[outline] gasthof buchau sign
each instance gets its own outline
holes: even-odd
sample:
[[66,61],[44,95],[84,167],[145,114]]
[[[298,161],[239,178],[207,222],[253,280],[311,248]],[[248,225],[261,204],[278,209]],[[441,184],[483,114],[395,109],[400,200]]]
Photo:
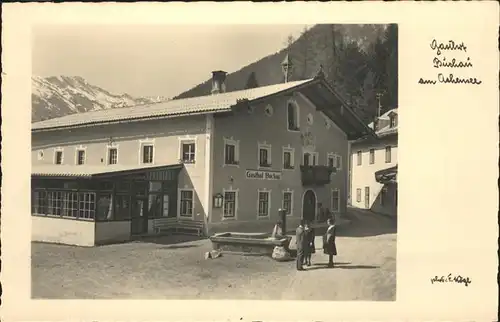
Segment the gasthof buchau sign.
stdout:
[[272,180],[281,180],[281,176],[282,176],[281,172],[273,171],[252,170],[246,170],[246,175],[245,175],[247,179],[251,179]]

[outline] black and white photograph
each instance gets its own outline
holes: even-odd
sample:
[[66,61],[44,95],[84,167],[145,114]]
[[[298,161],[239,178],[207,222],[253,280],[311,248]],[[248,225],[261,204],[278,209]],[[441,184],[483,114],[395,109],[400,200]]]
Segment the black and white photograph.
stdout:
[[398,28],[397,24],[318,24],[312,25],[66,26],[42,25],[33,30],[32,134],[32,297],[58,299],[229,299],[394,301],[396,296],[398,73]]
[[1,157],[1,263],[2,321],[287,321],[493,321],[498,313],[498,159],[499,71],[498,33],[500,6],[492,1],[412,1],[240,2],[42,3],[2,3]]

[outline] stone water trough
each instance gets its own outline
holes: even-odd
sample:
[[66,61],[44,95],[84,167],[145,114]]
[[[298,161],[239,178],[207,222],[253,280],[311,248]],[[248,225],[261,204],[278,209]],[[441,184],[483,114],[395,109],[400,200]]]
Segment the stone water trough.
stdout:
[[288,252],[291,239],[291,237],[287,236],[277,239],[271,237],[270,234],[264,233],[236,233],[227,232],[216,234],[210,237],[213,249],[222,253],[265,256],[272,256],[273,251],[276,246],[284,247]]

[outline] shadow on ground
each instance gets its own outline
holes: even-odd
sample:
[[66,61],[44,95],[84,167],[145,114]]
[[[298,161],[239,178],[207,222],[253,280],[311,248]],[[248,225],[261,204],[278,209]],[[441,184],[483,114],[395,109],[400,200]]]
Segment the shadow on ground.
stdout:
[[352,263],[349,262],[345,263],[341,262],[337,262],[335,263],[334,264],[334,268],[328,268],[327,265],[329,263],[315,263],[311,266],[306,268],[308,269],[306,270],[325,269],[374,269],[379,268],[379,266],[369,265],[348,265]]
[[397,234],[397,221],[386,216],[367,211],[352,211],[349,215],[351,223],[347,225],[338,227],[337,232],[337,237],[368,237],[389,234]]
[[203,237],[188,235],[182,235],[172,234],[174,235],[154,236],[147,236],[138,238],[132,241],[136,243],[143,243],[165,245],[170,245],[162,248],[167,249],[173,249],[184,248],[197,247],[197,245],[195,244],[179,245],[175,245],[178,244],[198,241],[203,240],[208,238]]

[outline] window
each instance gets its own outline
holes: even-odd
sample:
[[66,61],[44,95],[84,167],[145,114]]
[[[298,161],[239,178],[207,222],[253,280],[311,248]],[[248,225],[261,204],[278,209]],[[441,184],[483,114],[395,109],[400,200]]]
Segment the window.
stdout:
[[78,215],[78,196],[77,192],[64,192],[63,194],[62,209],[62,216],[71,217],[76,218]]
[[97,214],[96,219],[99,220],[112,220],[113,218],[113,211],[112,204],[113,206],[112,194],[110,193],[108,194],[99,194],[98,198],[97,207]]
[[55,164],[60,165],[63,163],[63,151],[55,151],[55,161],[54,159]]
[[335,154],[336,163],[337,171],[341,170],[342,168],[342,156],[337,154],[336,156]]
[[224,164],[227,165],[238,165],[239,163],[239,141],[237,141],[230,139],[226,139],[225,137],[224,142]]
[[396,118],[394,115],[390,117],[390,128],[394,128],[396,125]]
[[162,194],[157,192],[150,192],[149,194],[148,207],[148,216],[151,218],[157,218],[163,216]]
[[362,165],[362,153],[361,151],[357,151],[357,165],[360,166]]
[[260,144],[258,145],[259,157],[259,167],[271,167],[271,146],[266,144]]
[[96,208],[96,194],[88,192],[64,191],[48,191],[38,190],[33,192],[32,207],[32,213],[35,214],[55,216],[64,217],[68,217],[78,219],[94,219]]
[[283,149],[283,169],[294,169],[294,150],[293,148],[285,147]]
[[193,197],[194,195],[193,190],[180,190],[180,216],[187,217],[192,217],[193,215]]
[[85,162],[85,150],[77,150],[77,165],[83,165]]
[[361,194],[362,192],[360,188],[359,187],[356,191],[356,200],[357,202],[361,202]]
[[288,130],[293,131],[298,131],[299,129],[299,124],[298,122],[299,118],[298,107],[295,103],[289,102],[287,106],[287,112]]
[[154,159],[154,146],[151,144],[144,144],[142,148],[142,163],[147,164],[152,164]]
[[306,166],[313,166],[318,165],[319,152],[303,152],[303,165]]
[[336,158],[334,154],[332,153],[328,153],[327,158],[327,166],[331,168],[336,168]]
[[181,159],[183,163],[195,163],[195,143],[193,142],[182,142],[181,147]]
[[258,191],[258,217],[269,217],[270,213],[270,191]]
[[333,191],[332,189],[332,201],[331,199],[332,204],[331,205],[332,211],[337,212],[341,211],[340,210],[340,193],[338,189],[334,189]]
[[293,209],[293,192],[291,191],[284,191],[283,194],[283,204],[282,206],[287,216],[292,215]]
[[90,219],[95,219],[96,197],[95,193],[90,193],[86,192],[84,193],[80,193],[79,196],[79,217],[81,218]]
[[114,210],[114,214],[115,220],[125,220],[130,218],[131,205],[130,198],[132,198],[128,195],[116,195],[115,198]]
[[235,191],[226,191],[224,192],[223,211],[223,218],[235,218],[236,216],[237,204],[237,192]]
[[305,166],[309,166],[310,164],[310,157],[311,157],[309,153],[308,154],[307,152],[303,154],[303,165]]
[[109,148],[108,151],[108,164],[110,165],[117,164],[118,151],[117,148]]
[[369,152],[369,162],[370,164],[374,164],[375,162],[375,151],[374,149],[370,149]]
[[170,206],[170,199],[168,194],[164,194],[163,197],[163,211],[162,213],[164,217],[168,217],[169,216]]
[[391,161],[391,147],[389,146],[388,145],[385,149],[385,161],[386,163],[390,163]]
[[32,195],[32,213],[35,214],[46,214],[47,212],[47,192],[42,190],[37,190],[39,191],[34,191]]

